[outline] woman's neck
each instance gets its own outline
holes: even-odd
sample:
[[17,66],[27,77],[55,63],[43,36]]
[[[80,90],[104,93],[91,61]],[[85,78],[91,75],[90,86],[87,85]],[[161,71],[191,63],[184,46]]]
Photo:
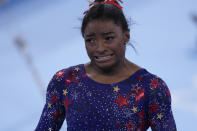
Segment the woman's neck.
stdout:
[[104,71],[96,67],[93,67],[95,66],[90,64],[92,63],[89,63],[85,64],[85,71],[88,77],[94,80],[95,81],[106,84],[109,84],[116,83],[123,80],[127,78],[133,74],[138,70],[142,67],[140,67],[131,62],[127,60],[125,60],[125,63],[121,65],[119,65],[115,67],[114,67],[108,71]]
[[86,71],[87,71],[86,73],[90,76],[100,75],[105,76],[110,76],[117,75],[115,76],[130,75],[132,70],[132,73],[135,69],[137,65],[136,65],[132,63],[126,59],[123,59],[125,60],[109,68],[104,69],[100,68],[92,63],[91,62],[87,64],[86,65]]

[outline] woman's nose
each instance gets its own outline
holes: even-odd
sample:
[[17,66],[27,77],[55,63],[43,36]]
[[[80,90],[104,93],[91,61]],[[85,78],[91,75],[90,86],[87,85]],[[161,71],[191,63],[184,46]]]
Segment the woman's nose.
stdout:
[[102,40],[98,40],[100,41],[97,41],[97,46],[96,51],[100,53],[101,52],[105,51],[106,48],[104,42]]

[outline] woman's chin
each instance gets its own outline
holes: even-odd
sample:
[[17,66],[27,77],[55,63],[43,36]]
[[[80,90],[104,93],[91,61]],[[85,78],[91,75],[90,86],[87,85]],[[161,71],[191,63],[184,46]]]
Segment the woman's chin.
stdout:
[[107,62],[105,63],[94,63],[95,66],[101,70],[107,72],[112,70],[112,69],[116,64],[112,62]]

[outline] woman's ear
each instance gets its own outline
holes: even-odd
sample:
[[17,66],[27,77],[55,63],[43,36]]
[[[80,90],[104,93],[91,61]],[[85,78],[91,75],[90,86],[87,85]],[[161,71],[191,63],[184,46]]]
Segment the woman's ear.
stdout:
[[128,43],[130,39],[130,31],[125,31],[124,34],[124,43]]

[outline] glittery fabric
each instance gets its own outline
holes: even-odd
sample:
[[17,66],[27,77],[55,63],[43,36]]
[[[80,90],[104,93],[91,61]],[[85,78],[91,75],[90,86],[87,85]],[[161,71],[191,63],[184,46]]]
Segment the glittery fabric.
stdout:
[[67,122],[67,131],[137,131],[146,131],[150,126],[153,131],[176,131],[176,127],[171,108],[171,98],[169,89],[162,79],[150,73],[145,69],[140,69],[128,78],[120,82],[112,84],[104,84],[96,82],[88,77],[85,72],[84,65],[80,64],[69,68],[58,71],[54,76],[50,82],[47,89],[46,103],[43,110],[40,120],[35,130],[36,131],[58,131],[61,127],[64,120]]

